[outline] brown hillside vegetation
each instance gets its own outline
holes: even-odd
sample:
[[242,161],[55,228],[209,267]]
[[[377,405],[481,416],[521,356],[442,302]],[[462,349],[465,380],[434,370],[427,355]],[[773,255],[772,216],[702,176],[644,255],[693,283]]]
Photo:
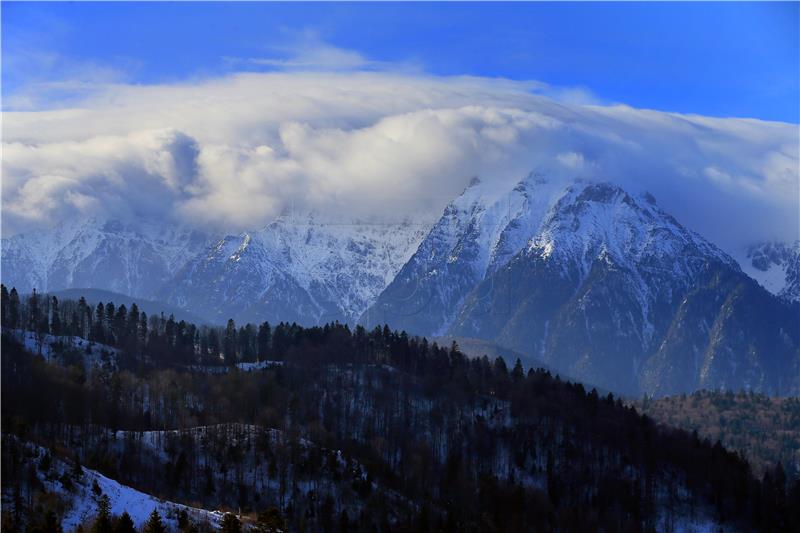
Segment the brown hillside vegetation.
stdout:
[[793,397],[787,398],[768,397],[763,394],[702,391],[693,394],[641,400],[635,406],[659,422],[690,431],[696,431],[700,437],[714,441],[719,440],[726,448],[739,451],[750,461],[756,475],[760,476],[780,461],[790,477],[800,477],[800,398]]

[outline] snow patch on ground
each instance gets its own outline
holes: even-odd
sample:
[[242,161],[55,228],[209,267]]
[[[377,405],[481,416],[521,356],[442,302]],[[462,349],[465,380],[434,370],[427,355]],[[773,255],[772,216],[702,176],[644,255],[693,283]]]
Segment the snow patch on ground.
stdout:
[[270,367],[283,365],[283,361],[279,361],[265,360],[266,361],[253,362],[249,362],[237,363],[236,367],[240,370],[247,372],[262,370]]
[[[65,501],[67,508],[62,520],[63,531],[74,531],[79,525],[89,523],[97,515],[99,498],[103,495],[108,496],[112,514],[117,515],[128,512],[137,528],[143,527],[153,510],[157,510],[165,524],[173,528],[177,528],[177,516],[182,511],[186,511],[192,522],[217,528],[224,513],[218,511],[209,511],[159,499],[122,484],[95,471],[84,467],[80,476],[76,479],[72,465],[58,458],[52,458],[52,465],[46,473],[37,467],[36,473],[46,490],[56,494]],[[39,463],[46,452],[44,448],[31,444],[25,444],[36,456],[35,462]],[[95,484],[100,490],[99,495],[94,488]],[[67,478],[71,479],[67,484],[63,481]]]
[[77,349],[83,354],[85,365],[94,367],[109,364],[116,367],[116,359],[120,351],[112,346],[99,343],[92,342],[77,336],[56,336],[48,334],[38,334],[32,331],[14,330],[13,337],[22,344],[26,350],[34,354],[41,355],[47,362],[55,362],[59,345]]

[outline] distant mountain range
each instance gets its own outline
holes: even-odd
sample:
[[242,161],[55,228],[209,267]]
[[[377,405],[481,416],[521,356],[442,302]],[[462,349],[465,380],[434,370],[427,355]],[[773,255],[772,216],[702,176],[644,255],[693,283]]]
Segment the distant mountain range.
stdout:
[[374,327],[385,323],[413,334],[477,339],[527,356],[527,363],[538,363],[607,389],[630,394],[668,394],[706,388],[750,388],[772,394],[800,393],[800,243],[763,243],[747,249],[742,264],[667,214],[650,195],[636,196],[608,183],[575,181],[564,185],[533,173],[506,191],[475,179],[434,224],[376,224],[365,221],[331,223],[310,213],[299,217],[282,216],[262,229],[228,236],[211,235],[187,228],[163,228],[151,223],[87,220],[70,222],[52,230],[16,235],[2,241],[2,281],[22,291],[94,287],[161,302],[190,312],[210,322],[221,323],[231,317],[238,321],[294,321],[307,325],[337,321]]

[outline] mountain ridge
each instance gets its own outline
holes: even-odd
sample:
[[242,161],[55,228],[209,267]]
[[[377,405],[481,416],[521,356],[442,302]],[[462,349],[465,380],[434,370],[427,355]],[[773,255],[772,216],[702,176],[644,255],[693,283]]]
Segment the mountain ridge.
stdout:
[[[56,230],[3,239],[3,281],[8,285],[42,282],[49,291],[89,279],[96,286],[189,309],[211,323],[281,321],[309,325],[336,322],[373,327],[387,323],[416,335],[474,338],[525,354],[566,375],[626,394],[672,394],[707,387],[751,388],[780,395],[800,391],[799,306],[792,304],[792,298],[747,276],[754,269],[792,271],[792,249],[775,245],[750,253],[750,264],[742,268],[729,254],[682,225],[646,193],[632,194],[609,182],[585,180],[552,180],[534,171],[508,189],[474,178],[434,224],[329,221],[314,213],[284,214],[260,229],[224,236],[115,221],[74,221]],[[751,306],[757,306],[770,321],[752,315]]]
[[[778,367],[795,368],[798,354],[797,308],[781,303],[745,275],[733,258],[665,213],[650,194],[635,196],[610,183],[577,181],[570,184],[552,183],[533,173],[503,196],[484,197],[478,188],[467,188],[462,196],[451,203],[416,253],[361,320],[367,326],[377,325],[374,315],[396,327],[420,334],[474,337],[529,354],[575,378],[629,394],[665,394],[703,387],[755,388],[782,394],[797,390],[796,377],[788,387]],[[776,324],[755,320],[740,322],[752,344],[736,339],[729,325],[748,313],[746,301],[766,308]],[[698,305],[705,298],[702,316],[679,313],[687,297]],[[680,319],[690,315],[708,327],[704,330]],[[687,353],[698,363],[682,361]]]

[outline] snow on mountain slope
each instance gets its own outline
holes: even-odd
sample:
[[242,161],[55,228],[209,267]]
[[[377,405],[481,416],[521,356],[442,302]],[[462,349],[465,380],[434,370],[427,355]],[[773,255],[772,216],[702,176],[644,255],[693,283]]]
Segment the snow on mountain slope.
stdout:
[[374,325],[389,321],[393,326],[417,333],[437,335],[445,334],[454,316],[454,312],[468,292],[490,272],[496,271],[524,247],[541,221],[548,207],[554,200],[553,192],[558,186],[535,174],[531,174],[510,191],[500,191],[494,186],[474,179],[461,195],[446,207],[440,220],[436,223],[412,257],[376,302],[361,318],[362,323]]
[[612,185],[582,183],[578,182],[564,191],[557,202],[548,213],[537,235],[532,238],[525,253],[559,266],[565,278],[571,277],[580,285],[587,279],[599,260],[625,273],[626,288],[634,299],[642,317],[628,325],[630,331],[637,333],[643,345],[648,346],[654,336],[653,313],[657,313],[660,306],[669,305],[675,295],[689,289],[710,259],[738,271],[738,264],[725,253],[698,235],[681,226],[675,219],[659,208],[651,196],[637,198]]
[[[369,327],[386,322],[396,328],[423,335],[452,335],[483,339],[543,359],[547,364],[574,377],[614,390],[639,393],[642,387],[659,392],[701,386],[744,386],[784,392],[798,385],[777,379],[774,362],[789,364],[800,333],[792,324],[791,310],[784,309],[741,272],[735,260],[664,212],[650,195],[634,196],[614,185],[576,180],[570,184],[552,182],[531,174],[512,189],[501,194],[476,181],[451,203],[408,263],[360,320]],[[774,323],[743,319],[748,305],[759,305]],[[684,303],[700,314],[686,321],[687,314],[675,315]],[[743,342],[735,330],[750,329]],[[689,353],[689,361],[676,360]],[[656,363],[649,359],[660,353]]]
[[[412,223],[374,224],[367,221],[331,220],[312,214],[282,216],[261,229],[217,239],[186,229],[159,227],[145,222],[75,221],[47,231],[3,239],[3,282],[24,292],[35,286],[49,290],[70,287],[102,288],[167,302],[219,324],[233,317],[237,322],[284,321],[310,325],[334,321],[378,326],[384,324],[416,334],[471,336],[500,344],[548,361],[556,351],[584,350],[594,338],[594,346],[637,354],[616,371],[630,375],[625,387],[632,388],[647,359],[665,337],[681,300],[716,270],[737,279],[742,272],[735,261],[659,208],[652,197],[631,195],[616,186],[578,181],[568,184],[533,173],[508,190],[475,179],[432,226]],[[800,253],[775,246],[753,250],[745,270],[787,300],[800,298]],[[705,348],[716,319],[710,313],[699,322],[689,364],[694,369],[711,368]],[[605,365],[584,353],[576,375],[602,384],[588,367]],[[590,330],[607,326],[605,337]],[[584,335],[583,348],[571,343]],[[585,324],[580,336],[575,328],[579,322]],[[753,372],[747,383],[760,382]]]
[[770,292],[788,301],[800,302],[800,240],[790,243],[768,242],[748,247],[740,261],[743,271],[758,282]]
[[[443,335],[451,325],[457,309],[475,285],[502,268],[523,249],[546,258],[551,255],[565,266],[577,258],[581,277],[587,275],[592,261],[599,251],[598,246],[627,266],[646,255],[657,261],[689,245],[734,267],[735,263],[717,248],[680,226],[648,199],[640,199],[634,210],[634,200],[626,193],[615,203],[594,202],[589,209],[590,194],[612,196],[616,194],[618,189],[578,182],[569,187],[533,173],[504,195],[476,180],[445,211],[417,252],[362,320],[367,324],[398,321],[398,327],[425,334]],[[675,265],[674,275],[687,275],[685,260],[683,266]],[[643,302],[647,295],[639,295]]]
[[2,241],[2,282],[9,286],[16,286],[19,292],[30,292],[34,287],[41,292],[78,287],[106,289],[138,297],[152,297],[164,282],[192,255],[204,248],[209,242],[207,235],[194,230],[177,227],[165,227],[141,220],[125,223],[115,220],[84,219],[67,222],[51,229],[13,236]]
[[289,271],[302,287],[311,293],[320,292],[330,301],[336,302],[350,322],[357,317],[385,286],[389,283],[415,250],[427,231],[427,225],[410,222],[391,224],[362,222],[348,223],[317,221],[313,215],[301,223],[283,218],[267,226],[258,235],[266,248],[279,257],[288,259]]
[[193,309],[217,321],[232,317],[239,321],[295,321],[302,324],[311,325],[337,320],[352,323],[389,282],[414,251],[427,230],[427,226],[412,223],[376,224],[361,221],[344,223],[319,220],[312,214],[301,217],[281,217],[258,231],[225,237],[208,251],[193,258],[166,288],[163,298],[187,309]]
[[353,322],[389,282],[411,255],[429,227],[411,222],[391,224],[371,223],[367,221],[322,221],[310,214],[303,217],[283,216],[260,230],[216,240],[200,232],[174,227],[160,227],[142,220],[130,222],[88,220],[72,221],[49,230],[13,236],[2,241],[2,283],[23,293],[33,290],[49,291],[73,288],[105,289],[140,298],[158,298],[220,324],[232,316],[237,320],[287,320],[310,325],[335,320]]

